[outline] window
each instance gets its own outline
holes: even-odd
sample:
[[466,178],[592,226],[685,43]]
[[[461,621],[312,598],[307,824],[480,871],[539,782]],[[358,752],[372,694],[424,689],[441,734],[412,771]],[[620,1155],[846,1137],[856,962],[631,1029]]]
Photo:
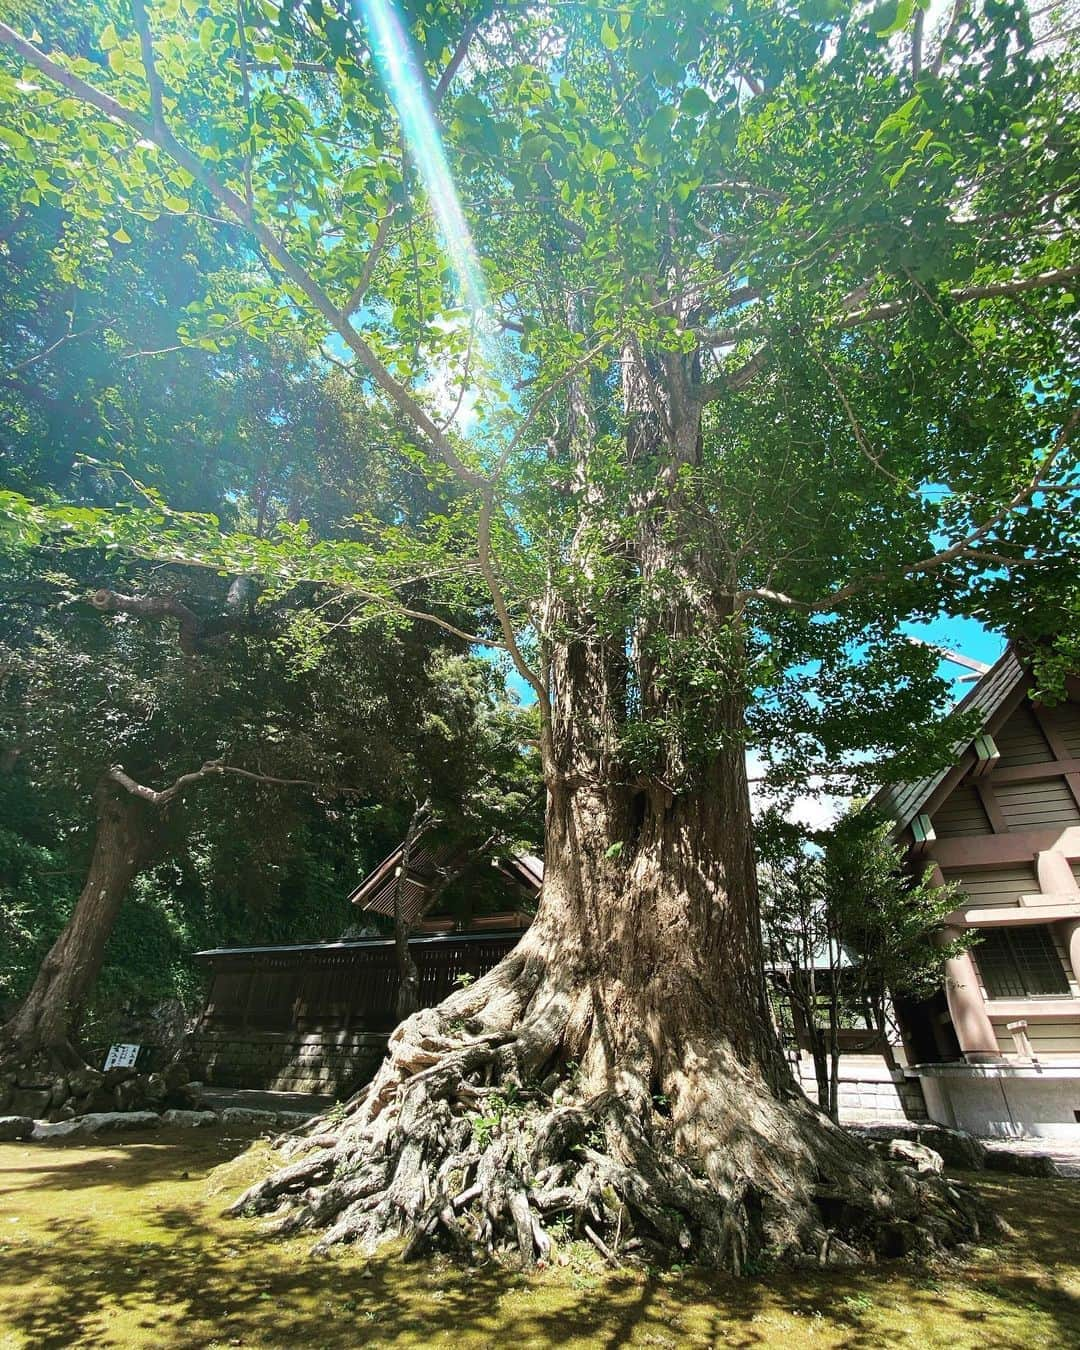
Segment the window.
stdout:
[[1050,928],[1046,925],[1026,925],[980,930],[980,940],[973,952],[989,999],[1068,995],[1070,990],[1065,970],[1056,948]]

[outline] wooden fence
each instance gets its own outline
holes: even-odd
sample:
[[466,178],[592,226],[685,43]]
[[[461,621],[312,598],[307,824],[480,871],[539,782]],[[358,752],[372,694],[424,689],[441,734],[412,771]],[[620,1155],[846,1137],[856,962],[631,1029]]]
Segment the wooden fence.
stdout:
[[[202,1033],[388,1031],[395,1025],[394,1006],[398,980],[392,940],[367,939],[358,941],[275,948],[219,949],[197,954],[211,969],[210,988],[198,1030]],[[479,977],[494,966],[520,939],[521,931],[443,934],[413,939],[409,945],[420,975],[420,1005],[431,1006],[461,986],[460,976]]]

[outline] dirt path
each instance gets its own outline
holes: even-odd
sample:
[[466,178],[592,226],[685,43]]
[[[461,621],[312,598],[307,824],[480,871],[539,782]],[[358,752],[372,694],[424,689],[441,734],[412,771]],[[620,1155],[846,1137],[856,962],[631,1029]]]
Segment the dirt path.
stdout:
[[965,1262],[927,1271],[898,1266],[875,1270],[789,1273],[741,1281],[702,1278],[692,1273],[614,1275],[597,1269],[592,1248],[564,1245],[565,1264],[530,1280],[506,1272],[365,1261],[352,1252],[313,1262],[303,1242],[270,1243],[253,1222],[222,1220],[219,1210],[259,1159],[243,1157],[212,1177],[212,1169],[243,1152],[247,1141],[188,1131],[108,1144],[0,1145],[0,1345],[6,1350],[47,1347],[326,1347],[530,1347],[722,1346],[874,1350],[883,1346],[1036,1350],[1080,1346],[1080,1180],[1040,1181],[986,1174],[977,1181],[1016,1228],[1016,1238],[996,1251],[978,1249]]

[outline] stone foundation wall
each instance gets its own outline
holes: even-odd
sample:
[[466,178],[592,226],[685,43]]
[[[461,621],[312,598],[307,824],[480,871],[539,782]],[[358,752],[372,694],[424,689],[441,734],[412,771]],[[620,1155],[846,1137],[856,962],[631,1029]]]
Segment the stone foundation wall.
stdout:
[[327,1094],[344,1099],[373,1075],[385,1053],[387,1034],[367,1032],[310,1033],[238,1033],[227,1035],[219,1033],[195,1033],[185,1045],[185,1058],[193,1077],[213,1086]]
[[[881,1055],[841,1054],[839,1068],[839,1118],[844,1123],[897,1123],[907,1120],[925,1122],[929,1117],[921,1087],[917,1080],[903,1079],[897,1081]],[[802,1087],[812,1102],[817,1100],[816,1082],[812,1058],[803,1053],[797,1067],[798,1076]]]

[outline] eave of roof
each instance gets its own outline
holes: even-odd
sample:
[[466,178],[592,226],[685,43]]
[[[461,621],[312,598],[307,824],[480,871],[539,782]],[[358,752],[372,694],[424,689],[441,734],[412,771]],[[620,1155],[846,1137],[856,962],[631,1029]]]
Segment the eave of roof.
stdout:
[[[981,713],[980,731],[985,729],[996,713],[1026,677],[1026,672],[1010,646],[987,673],[980,678],[956,708],[957,714],[977,710]],[[894,820],[897,831],[907,827],[955,766],[956,762],[972,743],[970,738],[959,742],[953,748],[953,763],[933,774],[916,781],[885,785],[872,797],[872,804]]]
[[[394,938],[380,937],[317,943],[243,947],[221,947],[194,952],[195,959],[211,960],[216,958],[255,955],[318,954],[332,954],[357,950],[388,948],[394,945]],[[499,929],[488,931],[453,931],[409,938],[410,946],[433,946],[464,942],[469,943],[503,939],[519,930]]]
[[[458,847],[451,843],[435,843],[428,845],[421,838],[411,851],[409,873],[402,888],[402,916],[407,925],[418,920],[428,908],[430,883],[437,882],[440,870],[452,869],[461,856]],[[361,882],[348,898],[350,903],[367,912],[373,912],[392,917],[395,912],[395,902],[403,845],[399,845]],[[510,879],[535,894],[540,890],[543,878],[543,863],[531,855],[523,854],[503,859],[492,859],[492,863]]]

